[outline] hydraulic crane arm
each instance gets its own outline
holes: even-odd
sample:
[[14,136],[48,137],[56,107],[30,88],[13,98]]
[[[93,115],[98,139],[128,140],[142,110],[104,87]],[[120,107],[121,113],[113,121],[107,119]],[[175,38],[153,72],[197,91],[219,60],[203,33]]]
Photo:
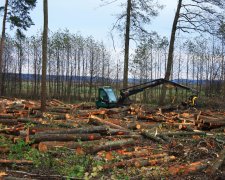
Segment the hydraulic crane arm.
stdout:
[[170,81],[166,80],[162,78],[160,79],[158,79],[148,82],[134,86],[133,86],[123,89],[120,90],[120,94],[119,101],[117,102],[122,103],[130,96],[136,94],[143,91],[148,88],[152,88],[165,83],[168,84],[173,85],[171,86],[182,88],[188,90],[189,90],[194,93],[197,94],[197,91],[186,86]]

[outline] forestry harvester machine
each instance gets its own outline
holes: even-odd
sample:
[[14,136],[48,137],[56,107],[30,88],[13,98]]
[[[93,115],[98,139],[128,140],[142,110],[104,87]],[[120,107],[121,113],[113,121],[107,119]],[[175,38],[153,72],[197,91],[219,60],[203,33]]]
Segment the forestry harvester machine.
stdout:
[[129,98],[130,96],[138,93],[143,91],[148,88],[152,88],[163,84],[167,84],[171,85],[176,88],[178,87],[183,89],[188,90],[192,92],[192,94],[188,99],[187,101],[181,103],[184,105],[192,107],[196,105],[196,101],[198,92],[195,90],[191,88],[172,81],[170,81],[160,78],[162,79],[158,79],[152,80],[152,81],[137,85],[126,88],[120,90],[120,96],[118,99],[112,87],[107,86],[103,87],[100,87],[98,90],[98,99],[96,102],[97,109],[98,108],[110,108],[124,106],[129,105],[131,104]]

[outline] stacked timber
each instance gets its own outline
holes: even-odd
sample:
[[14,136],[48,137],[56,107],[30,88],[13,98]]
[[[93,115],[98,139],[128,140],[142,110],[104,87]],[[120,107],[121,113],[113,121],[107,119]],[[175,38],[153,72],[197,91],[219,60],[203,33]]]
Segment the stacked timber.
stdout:
[[221,114],[216,114],[200,112],[199,113],[195,115],[195,120],[194,122],[196,126],[200,129],[201,129],[205,130],[204,129],[208,130],[212,129],[217,128],[225,127],[225,115]]
[[[214,156],[210,153],[217,148],[213,145],[216,141],[212,143],[202,138],[207,136],[207,133],[203,131],[196,131],[196,127],[210,129],[224,126],[224,114],[212,112],[200,112],[195,115],[187,111],[168,111],[171,109],[148,109],[141,106],[133,107],[105,109],[96,109],[92,106],[84,103],[78,104],[66,104],[58,100],[54,99],[47,102],[47,111],[41,114],[40,107],[40,102],[36,101],[2,98],[0,101],[0,135],[10,140],[14,143],[22,139],[28,144],[42,152],[54,151],[60,148],[66,149],[72,153],[88,155],[105,159],[106,164],[102,168],[106,170],[119,167],[134,167],[138,168],[142,167],[161,166],[167,165],[171,175],[175,176],[182,172],[186,174],[204,169],[208,166],[208,161],[212,161],[212,159],[201,158],[188,161],[188,163],[180,164],[191,157],[199,157],[196,153],[204,152],[209,158]],[[218,157],[207,169],[207,174],[213,174],[221,169],[224,159],[224,150],[222,150]],[[33,162],[24,160],[16,161],[17,160],[0,159],[0,164],[24,164],[29,165]],[[0,146],[0,153],[10,153],[10,147],[4,146]],[[220,137],[216,139],[220,144],[219,148],[225,141]],[[188,142],[195,142],[198,144],[194,144]]]

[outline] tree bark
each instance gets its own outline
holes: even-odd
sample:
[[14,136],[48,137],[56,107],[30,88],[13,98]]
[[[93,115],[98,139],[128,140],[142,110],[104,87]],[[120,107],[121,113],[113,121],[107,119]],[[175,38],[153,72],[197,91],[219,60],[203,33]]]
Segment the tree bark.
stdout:
[[7,15],[8,4],[8,0],[5,0],[4,14],[3,18],[2,31],[1,37],[0,48],[0,96],[3,95],[3,86],[4,88],[2,76],[3,68],[3,53],[4,49],[5,37],[6,19]]
[[[181,8],[182,4],[182,0],[179,0],[177,7],[176,13],[174,19],[171,33],[169,49],[167,64],[167,66],[165,75],[165,79],[168,80],[170,79],[172,67],[173,65],[173,58],[174,50],[174,46],[176,35],[177,25],[179,18]],[[163,84],[162,88],[161,97],[160,95],[159,105],[163,105],[164,103],[164,102],[166,95],[166,86],[167,85]]]
[[45,131],[37,133],[38,134],[84,134],[95,133],[106,134],[107,132],[107,128],[103,126],[93,126],[95,127],[79,128],[71,129],[61,130]]
[[143,130],[142,133],[143,136],[148,138],[154,141],[155,142],[162,143],[162,144],[166,142],[162,139],[156,136],[151,132],[153,131]]
[[173,132],[163,133],[163,135],[168,136],[186,136],[201,135],[206,135],[206,132],[200,132],[202,131],[198,132],[199,131],[195,132],[181,131],[176,131],[178,132]]
[[33,140],[36,144],[37,143],[45,141],[76,141],[80,140],[82,141],[97,140],[101,138],[101,136],[102,135],[94,133],[96,134],[72,134],[74,135],[70,134],[47,134],[35,135],[30,137],[32,141]]
[[92,149],[93,146],[97,146],[102,143],[106,143],[105,142],[104,140],[95,140],[91,141],[78,142],[70,141],[65,142],[59,141],[48,141],[40,142],[38,145],[38,147],[39,151],[43,152],[47,152],[46,151],[61,147],[65,147],[71,149],[82,148],[85,152],[85,149]]
[[131,13],[131,0],[127,0],[127,6],[126,23],[125,40],[125,46],[124,63],[124,71],[123,88],[126,88],[128,85],[128,72],[129,56],[129,49],[130,33],[130,29]]
[[45,112],[46,110],[46,98],[47,94],[46,87],[46,78],[47,60],[47,50],[48,32],[48,0],[43,0],[44,22],[43,36],[42,43],[42,71],[41,88],[41,108],[42,112]]
[[[154,166],[159,164],[166,163],[168,162],[176,159],[175,156],[168,156],[162,157],[163,155],[164,154],[160,155],[160,153],[158,157],[161,157],[158,159],[147,159],[147,160],[145,159],[136,161],[135,163],[135,167],[139,167],[138,168],[145,166]],[[157,155],[156,157],[152,156],[154,157],[152,158],[157,158]]]
[[135,141],[132,139],[128,139],[124,140],[110,141],[109,141],[104,144],[105,145],[100,145],[89,149],[89,151],[88,149],[89,153],[93,154],[103,150],[105,151],[109,151],[124,148],[122,147],[126,147],[131,146],[135,144]]
[[124,130],[128,130],[118,125],[111,123],[96,116],[92,115],[91,115],[89,119],[89,122],[92,123],[100,125],[106,125],[112,128]]

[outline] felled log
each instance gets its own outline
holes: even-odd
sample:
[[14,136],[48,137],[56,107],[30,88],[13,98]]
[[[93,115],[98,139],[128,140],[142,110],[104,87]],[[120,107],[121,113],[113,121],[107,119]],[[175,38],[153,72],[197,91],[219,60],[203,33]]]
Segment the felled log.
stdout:
[[[7,175],[7,176],[4,177],[4,180],[30,180],[42,179],[46,180],[50,179],[48,180],[66,179],[74,180],[78,178],[74,178],[70,176],[55,175],[45,174],[39,174],[41,173],[36,174],[28,172],[15,170],[9,169],[7,169],[6,172],[8,174],[13,174],[13,175],[17,177],[15,177],[11,177]],[[23,178],[17,178],[19,179],[15,178],[18,177],[23,177]],[[25,178],[25,177],[27,177],[29,178]]]
[[218,123],[219,124],[220,122],[223,126],[224,125],[225,117],[224,119],[220,119],[217,118],[213,119],[203,119],[199,122],[206,123],[210,123],[208,124],[213,123],[217,124]]
[[42,124],[42,123],[32,118],[18,118],[17,120],[18,122],[27,123],[38,124]]
[[49,150],[61,147],[63,147],[71,149],[81,148],[85,151],[87,150],[85,149],[93,148],[91,147],[96,146],[100,144],[103,144],[107,141],[105,140],[94,140],[92,141],[75,142],[73,141],[64,142],[58,141],[49,141],[41,142],[38,144],[38,148],[40,150],[38,151],[45,152]]
[[[103,166],[104,171],[105,170],[110,169],[116,167],[132,167],[130,166],[142,167],[142,165],[145,166],[148,164],[153,164],[154,162],[154,166],[156,164],[164,163],[163,162],[167,162],[171,159],[172,160],[176,158],[173,156],[172,156],[169,158],[167,157],[168,160],[166,161],[166,157],[165,159],[161,158],[167,156],[163,153],[164,154],[160,154],[152,155],[148,156],[139,158],[134,158],[127,160],[125,160],[111,164],[107,164]],[[146,162],[148,163],[141,163],[143,162],[147,161]]]
[[15,117],[11,114],[6,114],[0,113],[0,119],[14,119]]
[[20,134],[20,129],[18,128],[6,128],[4,129],[0,129],[0,133],[4,133],[5,134],[19,136]]
[[66,121],[66,122],[74,125],[80,126],[83,127],[81,126],[86,126],[88,124],[89,120],[88,118],[74,118],[72,119]]
[[0,124],[9,125],[17,125],[18,123],[19,122],[15,119],[0,119]]
[[95,133],[106,134],[108,129],[104,126],[92,126],[94,127],[78,128],[68,129],[60,130],[56,130],[46,131],[35,133],[38,134],[86,134]]
[[89,119],[89,122],[93,124],[102,125],[106,125],[112,128],[126,130],[126,129],[120,126],[107,121],[108,120],[105,120],[93,115],[91,115]]
[[119,108],[113,108],[107,109],[106,113],[109,115],[113,114],[117,114],[126,112],[131,109],[129,108],[131,107],[121,107]]
[[75,141],[79,140],[84,141],[93,140],[97,140],[101,138],[101,135],[96,133],[94,134],[42,134],[30,136],[30,139],[36,143],[42,142],[45,141]]
[[199,120],[199,122],[204,122],[202,123],[209,121],[218,120],[218,118],[216,117],[210,116],[200,115]]
[[138,114],[137,119],[140,120],[153,121],[158,121],[151,115]]
[[181,174],[185,175],[193,173],[202,171],[203,170],[207,167],[207,160],[201,160],[203,161],[199,161],[188,164],[182,165],[174,165],[170,167],[169,166],[168,172],[172,175],[176,175]]
[[189,131],[192,132],[193,130],[193,128],[187,125],[180,124],[179,126],[179,130]]
[[121,158],[125,159],[130,158],[136,158],[149,156],[153,154],[152,150],[147,149],[143,149],[141,150],[137,150],[133,151],[123,152]]
[[225,119],[221,120],[209,122],[209,124],[211,128],[215,128],[225,126]]
[[48,150],[57,148],[58,147],[65,147],[71,149],[75,149],[80,148],[85,153],[89,153],[93,154],[103,150],[105,151],[109,151],[117,149],[121,149],[122,147],[129,146],[134,144],[134,140],[132,139],[121,140],[113,141],[108,141],[105,139],[101,140],[97,140],[80,142],[68,141],[70,142],[51,141],[40,142],[38,146],[39,151],[44,152],[48,151]]
[[52,99],[51,102],[55,103],[55,105],[60,106],[64,106],[65,107],[70,106],[61,101],[56,99]]
[[192,123],[181,123],[171,122],[173,123],[169,122],[164,122],[166,123],[162,123],[164,127],[173,128],[179,129],[180,125],[185,126],[191,126],[196,124]]
[[126,139],[130,138],[135,139],[141,139],[142,137],[142,135],[136,134],[130,134],[128,135],[118,135],[108,136],[104,136],[104,139],[110,139],[108,140],[114,139],[112,140],[119,139],[125,139],[126,137]]
[[117,129],[113,129],[109,128],[107,134],[108,135],[129,135],[130,133],[130,131],[128,131]]
[[103,150],[105,151],[109,151],[113,150],[120,149],[123,147],[131,146],[135,144],[135,141],[132,139],[125,139],[125,140],[109,141],[104,144],[105,145],[100,145],[92,148],[88,150],[89,153],[94,154],[98,152]]
[[71,109],[72,108],[65,107],[61,106],[63,107],[60,107],[56,106],[58,107],[49,107],[47,108],[47,112],[63,113],[70,113]]
[[159,109],[161,113],[171,112],[172,111],[177,110],[177,106],[173,105],[174,106],[170,105],[167,105],[169,106],[164,106]]
[[36,134],[44,132],[50,132],[54,131],[65,130],[65,128],[61,128],[57,127],[53,128],[55,127],[50,127],[50,125],[46,124],[42,124],[44,125],[38,126],[30,127],[30,134]]
[[33,161],[27,160],[14,160],[0,159],[0,164],[4,165],[19,164],[28,165],[32,165],[33,163]]
[[159,143],[164,143],[166,142],[162,139],[158,137],[151,131],[147,130],[143,130],[141,133],[143,136],[149,138],[149,139]]
[[195,132],[181,131],[176,131],[178,132],[173,132],[163,133],[161,134],[168,136],[184,136],[199,135],[206,135],[206,132],[196,131],[197,132],[193,131]]
[[[63,113],[48,112],[44,113],[43,115],[49,119],[54,120],[66,120],[67,118],[67,114]],[[69,114],[68,117],[70,117]]]
[[89,117],[91,115],[102,115],[106,114],[107,109],[106,111],[106,109],[95,110],[97,109],[92,110],[90,109],[88,110],[78,110],[74,113],[72,114],[76,117]]
[[197,126],[198,129],[203,130],[209,130],[210,129],[210,125],[205,123],[198,123]]
[[225,149],[223,149],[220,153],[218,157],[214,160],[214,162],[210,164],[208,168],[206,169],[206,173],[212,175],[214,174],[219,170],[223,163],[225,159]]
[[168,136],[164,134],[158,133],[156,136],[160,138],[166,142],[170,142],[171,140],[169,136],[168,138]]
[[[159,153],[159,155],[155,157],[153,156],[150,158],[160,158],[158,159],[150,159],[144,160],[146,159],[142,160],[138,160],[135,162],[135,166],[138,167],[149,166],[153,166],[157,164],[160,164],[168,162],[176,159],[175,156],[165,156],[164,154],[160,155]],[[164,156],[166,157],[163,157]]]
[[[126,127],[127,126],[127,122],[123,120],[115,118],[108,118],[104,120],[108,120],[106,121],[116,125],[123,127]],[[103,117],[103,119],[104,119],[104,118]]]
[[66,128],[74,128],[78,125],[75,124],[74,126],[74,123],[67,123],[67,121],[63,121],[63,122],[57,120],[57,121],[58,122],[54,121],[49,122],[49,125],[53,124],[59,126],[57,127]]
[[107,164],[103,166],[103,169],[106,170],[111,169],[117,167],[118,168],[125,167],[129,167],[134,166],[136,161],[137,161],[137,158],[132,158],[134,159],[125,160],[118,162],[110,164]]
[[151,123],[136,122],[131,122],[133,123],[129,123],[127,126],[128,129],[137,130],[146,129],[150,129],[158,126],[159,124],[154,122],[150,124]]

